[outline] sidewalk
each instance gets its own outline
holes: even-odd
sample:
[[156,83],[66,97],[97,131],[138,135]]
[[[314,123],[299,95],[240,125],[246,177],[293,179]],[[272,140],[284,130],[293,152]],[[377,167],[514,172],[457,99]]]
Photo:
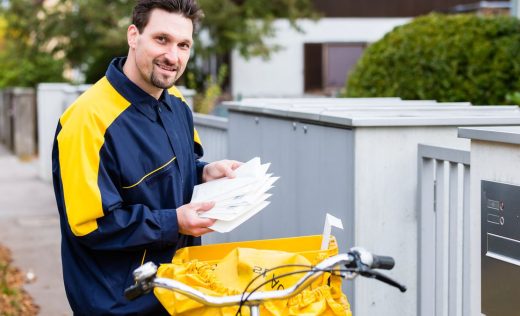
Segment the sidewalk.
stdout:
[[71,311],[66,298],[63,284],[60,253],[60,233],[58,213],[56,208],[52,184],[41,181],[37,175],[38,160],[23,163],[0,146],[0,242],[11,249],[15,266],[19,267],[25,272],[31,271],[35,273],[36,279],[33,283],[24,285],[27,292],[34,298],[35,302],[40,308],[40,315],[45,316],[73,315]]

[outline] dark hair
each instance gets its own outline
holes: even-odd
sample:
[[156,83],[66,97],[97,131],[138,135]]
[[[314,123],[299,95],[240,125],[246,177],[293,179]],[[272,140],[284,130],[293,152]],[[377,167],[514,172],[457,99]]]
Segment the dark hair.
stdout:
[[155,9],[160,9],[172,13],[178,13],[186,18],[190,19],[195,27],[199,21],[203,18],[203,13],[195,0],[138,0],[136,5],[133,10],[132,23],[136,26],[140,33],[141,33],[148,23],[151,11]]

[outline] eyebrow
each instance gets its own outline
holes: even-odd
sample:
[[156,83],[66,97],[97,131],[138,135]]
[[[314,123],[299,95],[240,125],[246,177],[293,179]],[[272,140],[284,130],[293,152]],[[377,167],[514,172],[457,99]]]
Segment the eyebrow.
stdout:
[[[172,39],[176,38],[176,37],[171,35],[167,33],[162,32],[158,32],[154,34],[152,34],[152,37],[158,37],[160,36],[165,37],[168,39]],[[190,44],[191,45],[193,44],[193,40],[189,38],[181,38],[177,37],[178,39],[179,42],[186,42]]]

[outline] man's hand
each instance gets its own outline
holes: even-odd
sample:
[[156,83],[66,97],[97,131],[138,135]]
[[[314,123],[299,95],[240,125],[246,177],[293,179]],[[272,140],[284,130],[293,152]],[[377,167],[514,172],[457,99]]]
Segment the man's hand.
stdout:
[[214,162],[210,163],[204,167],[202,177],[203,182],[207,182],[213,180],[225,177],[231,178],[235,178],[234,170],[238,168],[242,163],[238,161],[232,160],[221,160]]
[[202,235],[214,231],[208,228],[208,227],[213,225],[216,220],[213,219],[201,218],[198,215],[199,212],[204,212],[209,210],[214,207],[215,202],[196,202],[183,205],[177,209],[177,219],[179,228],[179,232],[183,234],[198,237]]

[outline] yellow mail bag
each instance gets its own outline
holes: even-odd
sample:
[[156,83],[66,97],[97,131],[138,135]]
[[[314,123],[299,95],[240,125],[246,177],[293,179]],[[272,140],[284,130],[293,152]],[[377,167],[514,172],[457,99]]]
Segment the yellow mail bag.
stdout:
[[[305,273],[300,273],[281,278],[276,277],[299,270],[308,270],[308,266],[314,265],[326,258],[338,253],[336,241],[332,236],[328,250],[320,250],[322,235],[230,243],[190,247],[179,249],[170,264],[160,265],[157,277],[174,279],[191,286],[208,295],[218,296],[241,295],[249,284],[246,293],[258,287],[260,291],[269,291],[287,288],[295,284]],[[260,315],[338,315],[351,316],[350,306],[346,297],[341,290],[341,277],[325,273],[302,292],[290,299],[271,301],[261,304]],[[235,316],[238,306],[222,307],[224,308],[209,307],[190,299],[183,295],[166,289],[157,288],[153,291],[161,303],[171,315],[226,315]],[[249,315],[249,307],[243,306],[241,315]],[[284,265],[293,265],[271,271],[270,269]],[[250,281],[257,278],[251,285]]]

